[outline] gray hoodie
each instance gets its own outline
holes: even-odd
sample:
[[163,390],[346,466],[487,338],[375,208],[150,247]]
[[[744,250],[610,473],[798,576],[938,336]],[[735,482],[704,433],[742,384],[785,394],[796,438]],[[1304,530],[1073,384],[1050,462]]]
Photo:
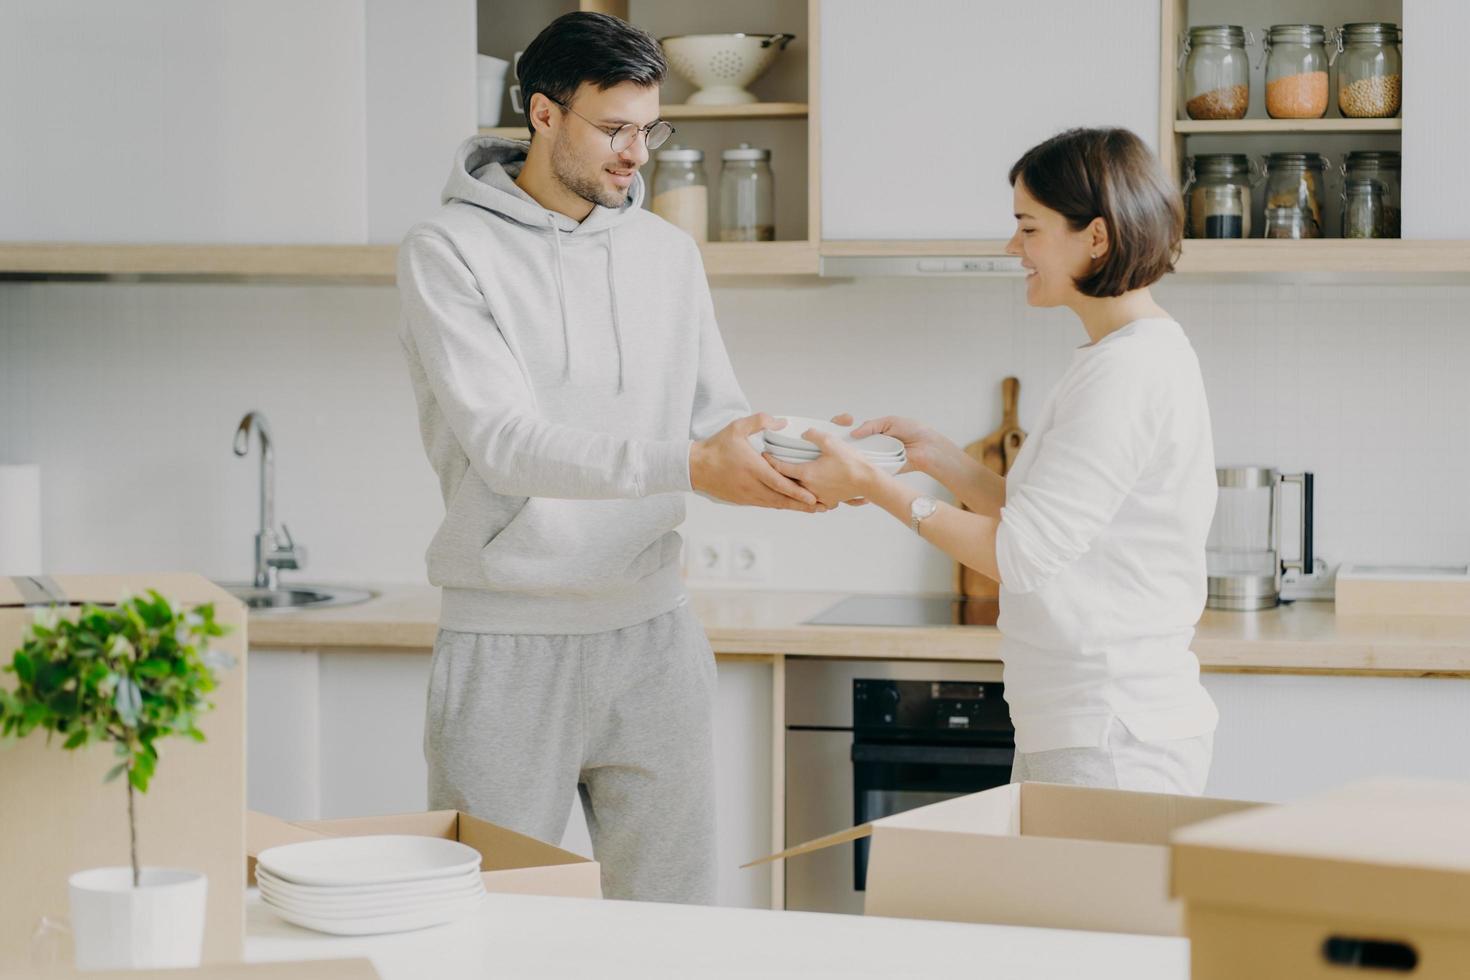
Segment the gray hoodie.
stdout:
[[684,597],[678,562],[691,439],[706,438],[749,411],[718,333],[699,249],[690,237],[641,207],[644,183],[636,176],[624,207],[596,207],[582,223],[543,208],[513,182],[525,159],[527,143],[475,136],[459,147],[438,213],[410,230],[399,251],[400,335],[415,392],[424,447],[440,481],[446,513],[426,553],[429,581],[442,588],[441,628],[478,633],[593,633],[638,624],[676,606]]

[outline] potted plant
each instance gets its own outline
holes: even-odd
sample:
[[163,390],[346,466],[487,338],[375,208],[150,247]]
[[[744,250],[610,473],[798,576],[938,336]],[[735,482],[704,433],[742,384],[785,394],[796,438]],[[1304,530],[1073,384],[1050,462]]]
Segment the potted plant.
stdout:
[[84,605],[75,619],[65,618],[54,607],[40,612],[4,672],[15,676],[13,690],[0,685],[0,738],[21,738],[39,728],[69,751],[108,742],[119,760],[106,775],[107,783],[122,778],[126,787],[131,866],[88,869],[71,875],[69,888],[77,967],[86,968],[164,967],[198,965],[201,956],[207,883],[203,874],[187,870],[139,866],[135,796],[147,792],[158,762],[157,740],[173,735],[204,741],[197,718],[214,706],[206,698],[216,685],[215,669],[233,666],[233,656],[208,649],[210,639],[224,635],[228,628],[215,622],[212,603],[189,610],[176,607],[154,590],[143,596],[127,596],[115,607]]

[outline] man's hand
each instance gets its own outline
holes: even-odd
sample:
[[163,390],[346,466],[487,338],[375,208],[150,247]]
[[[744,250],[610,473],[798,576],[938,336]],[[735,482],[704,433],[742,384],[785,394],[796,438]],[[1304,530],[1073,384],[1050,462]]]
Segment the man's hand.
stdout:
[[694,490],[730,503],[819,513],[828,509],[819,504],[815,495],[779,473],[753,448],[749,440],[755,433],[783,428],[786,422],[761,413],[734,421],[710,438],[692,445],[690,455],[691,484]]

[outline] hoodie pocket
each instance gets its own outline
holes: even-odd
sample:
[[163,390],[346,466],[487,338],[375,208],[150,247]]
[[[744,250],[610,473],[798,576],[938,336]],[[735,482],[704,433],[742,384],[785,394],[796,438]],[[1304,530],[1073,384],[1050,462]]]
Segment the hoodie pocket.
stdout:
[[479,558],[484,576],[492,589],[542,595],[602,595],[628,588],[678,558],[679,542],[674,530],[684,519],[685,504],[682,494],[661,494],[637,499],[599,500],[529,499],[510,522],[482,548]]

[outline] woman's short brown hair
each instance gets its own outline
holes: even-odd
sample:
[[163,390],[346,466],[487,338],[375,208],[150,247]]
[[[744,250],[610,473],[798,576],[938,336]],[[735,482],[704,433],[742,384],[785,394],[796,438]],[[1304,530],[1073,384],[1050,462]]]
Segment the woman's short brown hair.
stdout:
[[1158,159],[1134,133],[1120,128],[1078,129],[1065,131],[1028,150],[1011,168],[1009,179],[1013,187],[1019,178],[1034,199],[1065,216],[1073,230],[1080,231],[1101,216],[1111,237],[1109,251],[1089,274],[1076,280],[1077,290],[1091,297],[1115,297],[1152,284],[1172,270],[1179,257],[1183,225],[1183,205],[1179,194],[1165,177]]

